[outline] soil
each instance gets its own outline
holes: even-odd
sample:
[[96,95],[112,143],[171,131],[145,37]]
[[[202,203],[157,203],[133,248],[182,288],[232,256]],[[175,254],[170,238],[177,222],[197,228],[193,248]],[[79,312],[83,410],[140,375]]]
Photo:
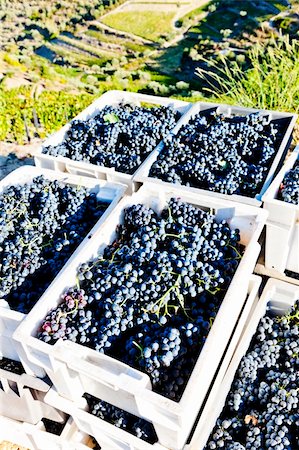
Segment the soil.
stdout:
[[0,450],[29,450],[24,447],[20,446],[17,444],[12,443],[7,441],[3,441],[1,442],[0,443]]
[[32,156],[35,150],[40,146],[41,142],[40,140],[36,140],[31,144],[27,145],[7,144],[9,143],[0,142],[0,180],[14,170],[24,165],[34,165],[34,161]]

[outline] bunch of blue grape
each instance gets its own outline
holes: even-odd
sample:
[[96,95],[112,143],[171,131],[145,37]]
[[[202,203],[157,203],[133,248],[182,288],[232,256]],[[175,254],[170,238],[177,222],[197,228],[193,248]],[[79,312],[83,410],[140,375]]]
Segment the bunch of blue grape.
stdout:
[[286,316],[274,316],[267,313],[261,320],[252,341],[249,349],[241,361],[226,401],[225,406],[206,445],[205,450],[223,449],[228,450],[265,450],[294,450],[299,448],[299,299]]
[[160,215],[141,203],[125,208],[123,224],[118,226],[115,240],[95,259],[82,263],[78,269],[76,286],[66,289],[58,306],[49,311],[42,323],[37,336],[42,340],[52,345],[60,338],[79,343],[119,359],[149,375],[155,391],[176,401],[180,399],[215,317],[242,256],[243,248],[239,243],[240,237],[238,229],[231,229],[226,221],[217,221],[214,215],[176,199],[171,199]]
[[84,121],[78,120],[73,120],[63,142],[55,146],[43,147],[43,153],[55,156],[62,156],[70,159],[107,167],[113,167],[122,173],[133,174],[147,156],[170,131],[175,125],[180,115],[171,108],[162,106],[150,108],[142,107],[126,104],[121,104],[117,106],[106,106],[94,117]]
[[288,203],[293,203],[291,204],[299,205],[299,162],[297,161],[293,168],[286,174],[281,184],[279,193],[278,198]]
[[69,417],[68,415],[66,419],[62,423],[53,421],[53,420],[46,418],[42,418],[42,421],[44,425],[46,432],[54,434],[60,436],[66,424],[66,422]]
[[285,271],[285,275],[292,278],[299,279],[299,273],[297,272],[286,270]]
[[74,187],[61,182],[48,180],[42,176],[37,176],[30,182],[20,185],[7,187],[0,195],[0,297],[6,300],[12,309],[25,313],[29,311],[40,297],[79,244],[106,209],[109,204],[102,202],[98,202],[95,194],[83,187]]
[[165,141],[165,146],[150,169],[149,176],[173,183],[185,185],[226,194],[238,194],[252,197],[259,193],[264,182],[278,147],[277,143],[279,139],[279,129],[278,125],[269,121],[269,117],[258,113],[241,116],[227,117],[212,110],[208,110],[197,114],[186,125],[182,126],[177,135],[170,135]]
[[138,417],[128,412],[109,403],[99,399],[89,394],[83,394],[89,407],[89,412],[94,415],[112,424],[117,427],[130,433],[141,439],[153,444],[158,441],[156,433],[152,424],[144,419]]
[[145,325],[142,331],[138,332],[127,340],[125,350],[125,357],[123,357],[123,361],[138,368],[150,376],[154,390],[167,397],[174,400],[179,400],[188,380],[191,368],[195,365],[198,355],[210,328],[210,321],[215,310],[213,303],[207,303],[207,310],[201,310],[199,314],[195,312],[192,315],[195,319],[179,316],[173,317],[167,320],[163,315],[159,320],[158,323]]
[[20,361],[16,361],[6,357],[1,357],[0,360],[0,369],[3,370],[11,372],[16,374],[21,375],[26,372],[21,362]]

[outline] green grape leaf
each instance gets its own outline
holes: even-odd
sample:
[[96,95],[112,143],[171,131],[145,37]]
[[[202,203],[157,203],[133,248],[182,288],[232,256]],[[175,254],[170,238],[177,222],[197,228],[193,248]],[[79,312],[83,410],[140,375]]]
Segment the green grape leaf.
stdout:
[[228,162],[224,160],[220,160],[219,162],[218,160],[218,163],[221,167],[225,169],[226,168],[228,163],[226,163]]
[[105,115],[104,114],[104,118],[103,116],[105,122],[110,123],[117,123],[119,121],[119,117],[114,113],[109,113]]

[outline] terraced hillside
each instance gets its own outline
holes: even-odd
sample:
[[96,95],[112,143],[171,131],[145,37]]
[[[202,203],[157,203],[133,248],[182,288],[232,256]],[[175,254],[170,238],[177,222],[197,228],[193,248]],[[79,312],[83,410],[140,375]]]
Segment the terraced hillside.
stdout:
[[198,70],[209,66],[208,61],[217,61],[224,56],[228,62],[243,64],[244,71],[251,65],[246,55],[248,51],[257,41],[265,42],[280,29],[296,37],[296,1],[292,0],[293,10],[287,0],[267,1],[243,0],[239,2],[232,0],[180,0],[176,2],[169,0],[142,1],[138,0],[125,1],[119,0],[89,0],[77,2],[66,0],[52,2],[48,0],[34,1],[0,0],[0,101],[4,113],[0,118],[0,141],[25,143],[44,136],[58,128],[86,105],[96,96],[109,89],[120,89],[198,99],[205,95],[205,84],[197,75]]

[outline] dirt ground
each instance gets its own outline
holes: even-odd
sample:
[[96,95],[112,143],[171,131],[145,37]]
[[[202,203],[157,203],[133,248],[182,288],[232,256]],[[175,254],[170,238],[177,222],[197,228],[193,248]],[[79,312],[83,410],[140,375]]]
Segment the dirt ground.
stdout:
[[40,144],[40,140],[33,143],[25,146],[0,142],[0,180],[17,168],[26,165],[34,165],[34,161],[32,155],[37,148]]
[[24,447],[17,445],[19,444],[14,444],[10,442],[6,441],[2,441],[0,444],[0,450],[29,450]]

